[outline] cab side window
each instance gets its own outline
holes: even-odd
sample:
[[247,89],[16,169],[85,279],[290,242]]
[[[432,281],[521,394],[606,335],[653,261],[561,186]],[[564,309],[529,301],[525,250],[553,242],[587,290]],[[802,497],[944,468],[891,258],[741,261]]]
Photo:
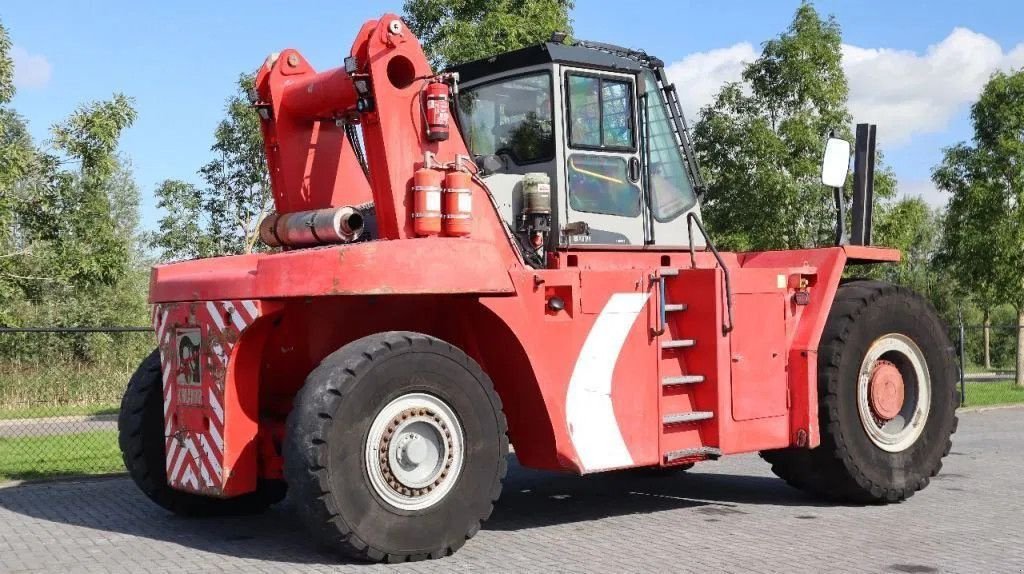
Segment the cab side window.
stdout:
[[568,193],[570,206],[574,211],[612,215],[633,218],[641,215],[640,189],[628,181],[627,169],[627,160],[621,156],[575,153],[568,158]]
[[608,78],[568,73],[567,80],[570,145],[575,148],[609,151],[632,151],[635,147],[631,86],[629,82]]

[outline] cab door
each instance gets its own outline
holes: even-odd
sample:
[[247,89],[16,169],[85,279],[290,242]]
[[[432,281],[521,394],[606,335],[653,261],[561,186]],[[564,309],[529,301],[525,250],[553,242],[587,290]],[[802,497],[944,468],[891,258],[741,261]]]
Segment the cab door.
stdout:
[[567,224],[586,223],[590,233],[563,234],[562,243],[568,245],[643,245],[645,236],[641,165],[639,151],[635,75],[562,67],[562,73],[565,113],[565,195],[563,205]]

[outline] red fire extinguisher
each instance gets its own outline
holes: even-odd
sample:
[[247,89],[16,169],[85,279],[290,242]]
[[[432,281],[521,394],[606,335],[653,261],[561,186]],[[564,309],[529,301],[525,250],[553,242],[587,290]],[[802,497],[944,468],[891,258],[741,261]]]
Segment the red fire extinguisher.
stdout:
[[423,89],[422,102],[424,112],[425,126],[427,140],[433,142],[444,141],[449,138],[450,111],[449,104],[450,90],[447,84],[439,80],[434,80],[427,83]]
[[429,155],[423,166],[414,172],[413,185],[413,231],[418,237],[438,235],[441,231],[442,223],[442,182],[444,178],[443,173],[430,167]]
[[450,171],[445,175],[444,184],[443,227],[444,235],[456,237],[466,236],[471,233],[472,223],[472,197],[471,178],[470,174],[463,170],[461,162],[457,162],[454,170]]

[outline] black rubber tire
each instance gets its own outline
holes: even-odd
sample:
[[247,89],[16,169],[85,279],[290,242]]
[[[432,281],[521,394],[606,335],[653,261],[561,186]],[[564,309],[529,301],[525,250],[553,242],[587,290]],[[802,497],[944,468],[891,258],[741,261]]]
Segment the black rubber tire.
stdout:
[[[309,376],[296,398],[288,419],[284,451],[286,480],[299,513],[313,535],[325,545],[349,557],[367,561],[401,562],[443,557],[456,551],[479,530],[481,523],[490,516],[507,471],[507,425],[500,400],[491,381],[478,364],[459,349],[439,339],[414,332],[384,332],[351,342],[325,358]],[[414,511],[401,510],[385,502],[369,483],[364,454],[365,442],[376,414],[394,399],[412,392],[430,393],[449,405],[462,425],[465,438],[465,458],[462,471],[451,491],[431,507]]]
[[[815,449],[786,449],[762,452],[761,456],[772,465],[773,472],[794,487],[837,501],[863,503],[886,503],[904,500],[925,487],[942,467],[942,460],[951,450],[951,436],[957,429],[956,408],[959,402],[955,353],[946,328],[931,305],[922,297],[904,288],[878,281],[861,280],[843,284],[838,289],[819,345],[818,364],[820,446]],[[923,352],[931,378],[931,405],[923,432],[914,443],[902,452],[888,452],[873,444],[862,426],[857,406],[857,379],[861,362],[870,345],[879,337],[891,333],[903,334],[913,340]]]
[[285,489],[283,481],[261,482],[257,491],[236,497],[224,499],[198,495],[174,489],[168,485],[166,476],[162,381],[159,351],[154,350],[140,365],[131,378],[122,400],[118,420],[119,444],[125,466],[134,482],[147,497],[161,507],[181,516],[218,516],[254,514],[285,498]]

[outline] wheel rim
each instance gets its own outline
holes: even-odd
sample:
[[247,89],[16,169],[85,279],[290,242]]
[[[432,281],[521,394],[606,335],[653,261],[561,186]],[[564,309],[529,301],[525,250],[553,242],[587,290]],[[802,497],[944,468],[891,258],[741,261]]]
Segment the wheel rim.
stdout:
[[464,457],[464,440],[462,428],[453,410],[441,399],[425,393],[410,393],[395,399],[379,412],[371,425],[366,442],[366,465],[371,485],[380,497],[393,506],[403,510],[420,510],[434,505],[449,493],[459,477]]
[[901,452],[914,444],[923,431],[930,409],[931,381],[926,360],[921,350],[913,340],[901,334],[887,334],[874,341],[870,347],[861,364],[858,383],[858,410],[862,424],[868,436],[875,445],[888,452]]

